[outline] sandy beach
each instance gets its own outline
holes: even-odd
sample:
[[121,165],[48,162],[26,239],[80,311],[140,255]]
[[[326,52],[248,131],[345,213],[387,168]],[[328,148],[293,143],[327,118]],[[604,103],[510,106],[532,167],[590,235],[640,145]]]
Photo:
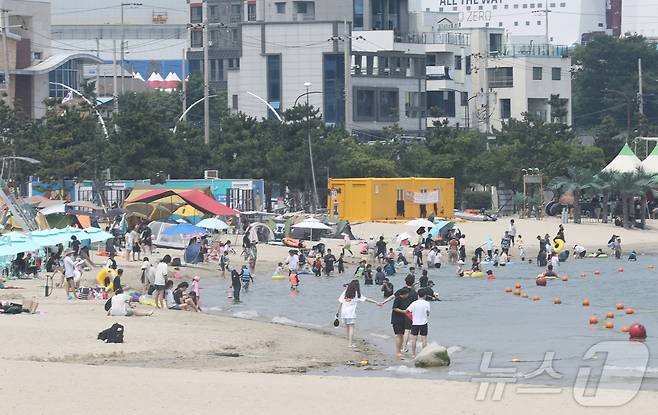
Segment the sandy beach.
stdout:
[[[117,406],[123,406],[119,413],[143,413],[155,410],[196,414],[217,413],[218,408],[241,414],[335,413],[337,400],[344,400],[351,409],[363,413],[399,413],[402,395],[413,402],[420,402],[429,411],[476,414],[533,413],[647,413],[658,403],[658,393],[642,392],[630,403],[620,408],[584,408],[574,401],[570,389],[556,395],[518,395],[510,385],[501,402],[475,400],[477,385],[473,383],[385,377],[321,376],[324,369],[366,359],[374,362],[389,359],[362,342],[357,350],[347,349],[342,329],[333,335],[301,328],[203,313],[156,311],[152,317],[106,317],[101,301],[67,301],[63,289],[56,289],[52,296],[44,299],[42,280],[10,281],[21,289],[0,291],[0,299],[36,297],[40,304],[39,313],[34,315],[0,316],[0,329],[4,340],[0,353],[2,378],[0,408],[5,413],[64,414],[117,413]],[[629,231],[610,225],[588,224],[565,226],[568,245],[577,242],[592,250],[603,248],[613,232],[621,236],[625,250],[636,249],[642,253],[657,253],[658,231]],[[466,222],[458,225],[467,236],[469,253],[490,236],[497,241],[508,225],[508,218],[492,223]],[[529,254],[535,253],[535,235],[556,232],[558,221],[517,220],[518,232],[524,236]],[[363,238],[381,235],[392,241],[399,232],[414,230],[399,224],[364,223],[352,226],[354,234]],[[256,278],[268,278],[277,262],[285,260],[286,247],[261,245]],[[116,321],[126,326],[125,344],[104,344],[96,339],[96,334]],[[199,267],[181,267],[182,281],[199,274],[202,283],[221,278],[214,263]],[[139,288],[139,263],[119,258],[119,266],[126,270],[124,283],[133,288]],[[340,249],[342,240],[325,240],[329,248]],[[84,274],[89,286],[94,281],[95,271]],[[232,265],[241,264],[240,257],[233,255]],[[650,220],[650,226],[658,228],[658,222]],[[349,368],[357,373],[367,368]],[[161,257],[165,250],[150,257]]]

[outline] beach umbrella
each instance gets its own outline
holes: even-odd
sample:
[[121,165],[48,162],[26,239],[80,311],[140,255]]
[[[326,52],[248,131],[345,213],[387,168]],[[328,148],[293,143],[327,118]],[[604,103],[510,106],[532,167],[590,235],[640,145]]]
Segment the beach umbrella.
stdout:
[[196,225],[203,228],[217,230],[223,230],[228,228],[228,225],[223,221],[217,218],[207,218],[202,220],[198,223]]
[[322,223],[316,219],[308,219],[303,221],[292,226],[292,228],[298,229],[321,230],[331,230],[332,228],[327,225]]
[[70,207],[83,208],[99,211],[103,208],[89,201],[79,201],[77,202],[71,202],[66,205]]
[[208,233],[205,229],[191,224],[183,223],[170,227],[163,232],[162,235],[193,235],[197,234],[204,235]]
[[402,241],[411,239],[412,236],[408,233],[406,232],[404,232],[397,235],[396,240],[398,243],[402,242]]
[[41,209],[41,213],[46,216],[51,214],[60,213],[65,213],[66,209],[66,205],[63,203],[58,203]]
[[417,228],[424,227],[430,228],[434,227],[434,223],[426,219],[422,218],[418,218],[407,222],[403,225]]

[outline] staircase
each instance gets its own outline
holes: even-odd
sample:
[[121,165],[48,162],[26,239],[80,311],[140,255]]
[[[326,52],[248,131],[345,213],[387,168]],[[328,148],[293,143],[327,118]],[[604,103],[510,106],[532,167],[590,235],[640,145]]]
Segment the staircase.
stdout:
[[30,208],[19,200],[11,193],[7,194],[2,186],[0,186],[0,197],[2,201],[7,207],[13,218],[17,226],[21,227],[24,232],[34,231],[39,229],[35,219],[35,216]]

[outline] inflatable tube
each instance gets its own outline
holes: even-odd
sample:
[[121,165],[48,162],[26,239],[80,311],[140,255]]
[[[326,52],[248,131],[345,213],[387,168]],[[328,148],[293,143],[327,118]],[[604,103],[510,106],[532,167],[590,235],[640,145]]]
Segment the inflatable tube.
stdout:
[[[104,268],[98,272],[96,277],[97,283],[98,281],[99,286],[107,290],[112,291],[114,290],[113,284],[114,276],[108,269]],[[105,284],[109,281],[109,284]]]
[[555,239],[553,242],[553,244],[554,252],[559,254],[565,247],[565,243],[563,240],[559,239]]
[[478,272],[466,273],[464,274],[463,278],[479,278],[483,277],[484,273],[480,271],[476,271]]
[[591,253],[586,256],[588,258],[608,258],[608,255],[604,253],[605,254],[601,254],[597,255],[596,253]]
[[286,280],[289,278],[283,275],[272,275],[271,279],[274,280]]
[[153,306],[157,305],[155,303],[155,299],[145,296],[142,295],[139,299],[139,303],[143,305]]
[[282,239],[282,243],[286,246],[293,248],[302,248],[303,246],[303,242],[297,239],[286,237]]

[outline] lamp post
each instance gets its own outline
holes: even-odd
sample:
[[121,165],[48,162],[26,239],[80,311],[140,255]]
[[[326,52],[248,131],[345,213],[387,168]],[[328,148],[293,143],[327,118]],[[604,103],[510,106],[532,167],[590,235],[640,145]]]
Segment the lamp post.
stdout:
[[125,93],[125,79],[123,69],[124,65],[125,47],[125,37],[124,14],[124,7],[138,7],[142,6],[142,3],[127,2],[125,3],[121,3],[121,40],[120,55],[121,65],[120,63],[121,69],[121,94]]
[[311,130],[310,119],[310,107],[309,102],[310,88],[312,84],[309,82],[305,82],[304,85],[306,88],[307,129],[307,135],[309,154],[311,173],[312,177],[313,191],[313,197],[312,210],[315,211],[319,202],[318,198],[316,180],[314,168],[314,164],[312,150]]

